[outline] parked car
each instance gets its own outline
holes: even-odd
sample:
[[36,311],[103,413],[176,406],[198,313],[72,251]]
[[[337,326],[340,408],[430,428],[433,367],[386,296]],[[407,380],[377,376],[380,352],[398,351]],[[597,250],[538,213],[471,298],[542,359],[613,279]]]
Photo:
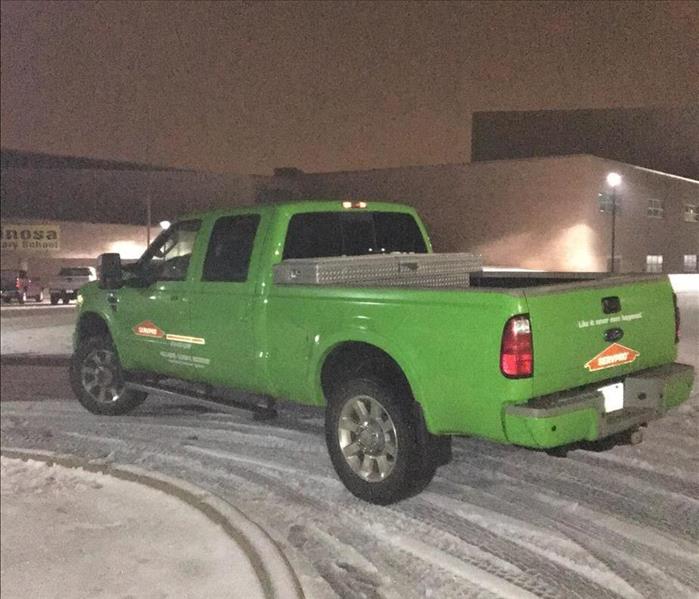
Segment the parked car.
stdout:
[[450,459],[451,435],[475,436],[541,450],[617,436],[633,444],[641,440],[640,427],[688,399],[693,382],[693,367],[676,363],[679,313],[667,275],[608,276],[571,273],[485,273],[465,254],[433,254],[425,228],[412,208],[396,204],[340,201],[287,203],[194,214],[172,225],[153,242],[136,266],[124,273],[117,253],[100,256],[100,280],[81,289],[70,381],[82,406],[96,414],[123,414],[139,406],[150,393],[180,398],[185,392],[206,402],[233,403],[219,389],[240,388],[260,394],[271,413],[273,397],[324,407],[326,444],[339,479],[358,497],[384,505],[424,489],[439,466]]
[[43,292],[43,288],[38,278],[34,280],[30,279],[26,270],[7,270],[3,269],[1,272],[1,296],[3,302],[8,303],[15,298],[20,304],[24,304],[28,299],[33,299],[38,302],[43,301],[44,297]]
[[50,279],[49,284],[49,291],[51,304],[56,305],[61,300],[64,304],[68,304],[72,300],[76,299],[78,291],[82,286],[91,281],[96,280],[96,268],[87,266],[79,266],[75,267],[62,267],[57,277]]

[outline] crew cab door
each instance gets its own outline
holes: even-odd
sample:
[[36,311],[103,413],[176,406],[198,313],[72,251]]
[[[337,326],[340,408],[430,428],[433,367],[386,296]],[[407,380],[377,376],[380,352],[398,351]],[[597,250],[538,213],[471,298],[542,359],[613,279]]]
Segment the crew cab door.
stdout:
[[192,348],[203,341],[191,335],[190,300],[190,283],[188,276],[191,266],[191,260],[201,223],[198,219],[178,222],[161,234],[152,244],[134,269],[134,277],[128,278],[122,288],[112,293],[108,300],[113,305],[121,336],[120,344],[127,350],[121,352],[128,359],[124,362],[132,369],[140,369],[163,374],[170,374],[183,378],[190,378],[193,369]]
[[255,347],[256,279],[251,273],[255,273],[261,250],[261,241],[256,242],[261,225],[261,214],[251,211],[222,216],[212,222],[205,257],[199,271],[195,273],[196,282],[192,284],[191,303],[192,334],[204,339],[205,343],[197,347],[198,365],[203,379],[210,383],[245,389],[255,390],[257,386]]

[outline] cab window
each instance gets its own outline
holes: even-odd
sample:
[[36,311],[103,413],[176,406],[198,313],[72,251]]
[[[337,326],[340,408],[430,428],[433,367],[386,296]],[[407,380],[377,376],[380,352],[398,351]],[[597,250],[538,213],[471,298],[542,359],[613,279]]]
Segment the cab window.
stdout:
[[199,220],[177,222],[159,235],[140,260],[141,269],[149,279],[157,281],[185,281],[189,264],[198,232],[201,224]]
[[247,280],[250,260],[260,218],[259,214],[247,214],[219,218],[214,225],[210,239],[205,260],[202,279],[206,281],[219,282],[243,282]]
[[406,253],[427,253],[427,248],[421,232],[413,216],[407,213],[389,212],[319,212],[296,214],[291,218],[287,233],[284,252],[284,259],[367,255],[397,252]]

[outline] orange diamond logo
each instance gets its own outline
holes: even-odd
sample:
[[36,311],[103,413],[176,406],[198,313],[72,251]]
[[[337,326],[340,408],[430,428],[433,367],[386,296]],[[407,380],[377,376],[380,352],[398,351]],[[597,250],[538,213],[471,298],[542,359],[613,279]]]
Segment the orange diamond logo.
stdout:
[[627,364],[634,362],[641,353],[617,343],[613,343],[585,364],[585,368],[592,372]]
[[147,337],[160,338],[165,337],[165,332],[158,327],[151,321],[143,321],[132,328],[133,332],[137,335]]

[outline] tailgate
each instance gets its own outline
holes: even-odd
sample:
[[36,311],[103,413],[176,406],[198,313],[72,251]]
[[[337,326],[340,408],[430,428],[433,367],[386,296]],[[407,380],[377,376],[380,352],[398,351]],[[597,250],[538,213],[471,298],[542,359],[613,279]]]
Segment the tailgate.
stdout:
[[622,376],[640,370],[673,362],[676,356],[674,309],[671,284],[666,276],[637,275],[555,286],[524,289],[531,321],[534,352],[533,394],[537,396]]

